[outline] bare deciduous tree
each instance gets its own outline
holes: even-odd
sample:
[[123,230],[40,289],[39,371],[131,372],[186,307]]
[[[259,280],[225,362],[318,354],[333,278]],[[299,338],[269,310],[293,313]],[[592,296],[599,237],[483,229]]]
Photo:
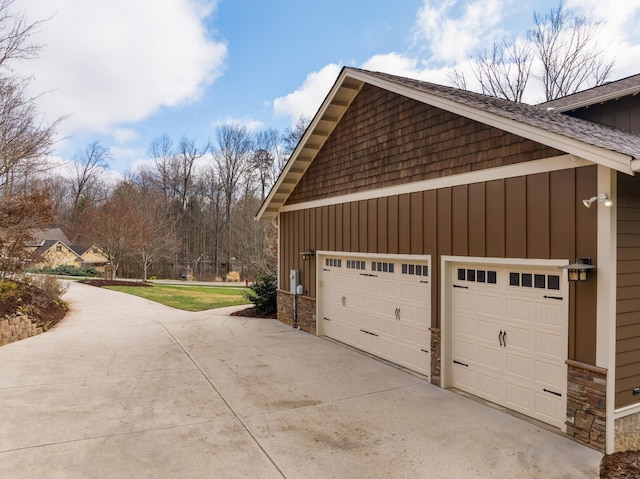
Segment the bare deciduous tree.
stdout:
[[[494,43],[491,52],[484,52],[471,59],[471,67],[481,93],[520,102],[532,76],[543,84],[545,99],[548,101],[571,94],[587,86],[597,86],[603,84],[611,73],[615,60],[606,58],[603,51],[597,47],[597,38],[601,24],[564,8],[562,4],[545,14],[534,13],[534,26],[527,33],[528,42],[504,39],[500,42]],[[463,72],[453,68],[449,76],[449,81],[458,88],[467,89],[468,83]]]
[[611,73],[615,60],[606,60],[603,56],[603,52],[597,46],[596,41],[601,24],[578,14],[574,11],[564,9],[561,3],[557,8],[544,15],[534,13],[534,27],[530,30],[529,35],[542,66],[542,73],[538,76],[544,86],[546,99],[551,100],[566,96],[579,90],[585,85],[595,86],[603,84]]
[[218,145],[218,149],[215,154],[218,171],[218,176],[224,195],[226,223],[227,227],[226,236],[226,254],[227,272],[229,271],[231,252],[231,225],[230,221],[233,202],[238,189],[238,185],[247,167],[247,163],[252,152],[252,139],[249,130],[245,127],[238,124],[225,124],[218,127],[216,131]]

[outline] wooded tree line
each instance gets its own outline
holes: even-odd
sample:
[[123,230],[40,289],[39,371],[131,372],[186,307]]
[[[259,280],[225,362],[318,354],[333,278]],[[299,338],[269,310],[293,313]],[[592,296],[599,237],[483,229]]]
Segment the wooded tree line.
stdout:
[[215,129],[215,142],[200,145],[185,137],[176,141],[164,134],[153,140],[148,149],[148,163],[126,174],[122,181],[111,183],[106,172],[110,152],[98,142],[92,143],[75,156],[67,174],[42,174],[52,199],[56,223],[61,226],[74,243],[90,245],[96,243],[108,258],[112,274],[145,278],[152,276],[175,278],[188,273],[199,279],[225,278],[230,271],[236,271],[243,277],[253,278],[276,265],[275,249],[276,233],[274,225],[255,222],[254,216],[309,121],[301,117],[295,128],[287,129],[283,134],[272,128],[254,132],[239,124],[224,124]]

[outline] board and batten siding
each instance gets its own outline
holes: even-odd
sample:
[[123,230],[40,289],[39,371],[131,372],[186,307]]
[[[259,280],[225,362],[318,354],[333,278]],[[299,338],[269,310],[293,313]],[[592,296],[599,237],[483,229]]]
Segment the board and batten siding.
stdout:
[[610,126],[621,129],[640,133],[640,96],[636,95],[629,95],[615,100],[611,100],[603,103],[597,103],[588,107],[582,107],[573,111],[566,112],[567,115]]
[[[330,251],[387,254],[416,254],[432,256],[432,327],[440,328],[440,256],[446,255],[505,258],[560,259],[574,260],[577,256],[590,257],[597,265],[597,208],[583,208],[582,200],[591,196],[597,187],[597,170],[594,165],[578,168],[363,200],[285,212],[280,212],[280,244],[281,289],[289,290],[288,270],[297,268],[306,294],[316,298],[316,277],[317,257],[303,262],[300,252],[309,249]],[[569,359],[595,364],[596,324],[596,280],[570,285],[569,308]]]
[[616,368],[615,407],[620,408],[640,401],[640,396],[633,396],[632,389],[640,386],[640,194],[640,177],[618,173],[617,210],[617,290],[616,313]]

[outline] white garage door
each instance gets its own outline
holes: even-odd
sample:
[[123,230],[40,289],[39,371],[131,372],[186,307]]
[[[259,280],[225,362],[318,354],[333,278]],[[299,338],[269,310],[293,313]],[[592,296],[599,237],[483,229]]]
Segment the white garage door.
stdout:
[[428,376],[430,375],[430,301],[431,293],[428,261],[413,261],[404,259],[334,256],[320,257],[323,267],[321,279],[322,297],[322,334]]
[[566,285],[558,268],[540,269],[522,266],[495,266],[464,264],[455,264],[453,268],[452,323],[452,383],[454,387],[557,427],[563,428],[566,412],[566,371],[568,318]]

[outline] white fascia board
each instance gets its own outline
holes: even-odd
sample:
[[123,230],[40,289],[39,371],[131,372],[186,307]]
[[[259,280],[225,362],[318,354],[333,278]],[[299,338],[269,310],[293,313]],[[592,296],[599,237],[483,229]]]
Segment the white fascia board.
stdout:
[[[288,178],[291,170],[294,164],[299,163],[303,164],[302,172],[296,172],[296,185],[313,160],[307,158],[303,161],[298,162],[298,157],[305,148],[305,145],[314,134],[319,122],[322,121],[324,114],[341,88],[347,75],[347,70],[343,69],[324,101],[315,115],[277,180],[255,217],[256,220],[261,220],[267,210],[277,194],[286,178]],[[344,112],[344,110],[335,120],[328,134],[323,134],[324,139],[321,144],[325,142]],[[353,89],[353,99],[359,90]],[[274,215],[269,215],[269,219],[273,219]]]
[[550,107],[555,111],[564,112],[584,107],[586,107],[612,100],[615,100],[627,96],[631,96],[640,93],[640,86],[635,86],[629,88],[608,94],[599,96],[560,107]]
[[633,174],[630,163],[633,157],[591,145],[542,129],[475,108],[467,106],[445,98],[422,91],[415,90],[409,87],[358,72],[351,71],[350,76],[368,83],[430,105],[514,134],[555,148],[627,174]]

